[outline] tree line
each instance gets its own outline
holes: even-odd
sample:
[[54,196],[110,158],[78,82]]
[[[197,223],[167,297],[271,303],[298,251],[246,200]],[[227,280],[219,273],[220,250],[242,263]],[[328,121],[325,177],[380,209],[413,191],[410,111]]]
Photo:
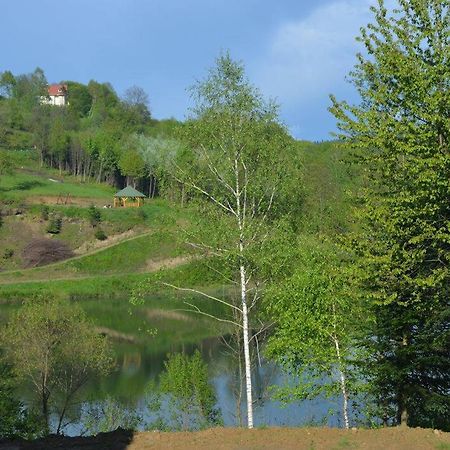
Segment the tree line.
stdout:
[[151,118],[148,94],[139,86],[131,86],[120,98],[110,83],[100,83],[92,80],[86,85],[71,80],[60,83],[67,86],[67,106],[52,106],[42,102],[48,95],[48,82],[42,69],[36,68],[33,73],[16,75],[7,70],[0,74],[0,147],[12,149],[36,149],[41,164],[69,173],[83,181],[107,182],[118,187],[127,184],[137,185],[153,197],[157,193],[166,161],[177,149],[170,137],[180,124],[174,119],[159,121]]

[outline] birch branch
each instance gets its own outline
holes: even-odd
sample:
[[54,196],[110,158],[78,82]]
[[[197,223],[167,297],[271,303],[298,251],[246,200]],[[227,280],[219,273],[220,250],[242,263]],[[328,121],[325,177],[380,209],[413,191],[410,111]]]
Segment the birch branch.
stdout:
[[217,168],[212,164],[208,152],[205,147],[201,144],[202,151],[203,149],[203,154],[207,161],[207,165],[212,174],[213,174],[222,185],[232,193],[235,195],[235,192],[233,188],[225,179],[219,172]]
[[[178,177],[174,175],[172,175],[175,180],[182,184],[185,184],[196,190],[204,195],[212,201],[223,209],[236,216],[236,212],[231,208],[225,205],[224,203],[217,199],[211,194],[199,186],[195,183],[188,179],[187,180],[183,180]],[[177,166],[177,169],[184,174],[186,173],[182,170],[182,169]]]
[[270,323],[266,325],[265,325],[257,332],[250,338],[249,342],[250,342],[255,338],[256,340],[257,336],[258,336],[266,331],[274,325],[275,325],[276,322],[274,321]]
[[165,286],[170,287],[174,289],[179,291],[196,293],[209,299],[225,305],[237,311],[242,314],[243,312],[239,307],[216,297],[210,295],[198,290],[190,288],[183,288],[167,283],[164,282],[160,284],[162,284]]
[[182,302],[190,307],[193,309],[176,309],[173,311],[179,311],[190,312],[202,315],[213,319],[220,322],[232,324],[233,325],[242,328],[242,325],[231,320],[225,319],[220,318],[211,314],[207,313],[203,311],[195,305],[192,304],[186,301]]

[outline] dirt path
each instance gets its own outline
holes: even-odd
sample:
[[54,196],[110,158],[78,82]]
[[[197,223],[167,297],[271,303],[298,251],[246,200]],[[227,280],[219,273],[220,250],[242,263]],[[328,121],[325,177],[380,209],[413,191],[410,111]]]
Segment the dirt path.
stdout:
[[[136,237],[137,233],[131,229],[119,234],[117,234],[110,236],[104,241],[99,240],[86,242],[74,250],[74,253],[78,256],[86,256],[111,247],[116,244],[121,243]],[[141,236],[146,234],[145,232]]]
[[0,443],[0,450],[23,450],[27,449],[42,450],[64,449],[103,450],[154,450],[159,449],[182,450],[295,450],[340,450],[344,449],[385,450],[450,450],[450,433],[443,433],[427,429],[414,429],[397,427],[374,430],[346,430],[331,428],[272,428],[249,430],[233,428],[218,428],[195,432],[184,432],[170,433],[154,432],[134,433],[122,430],[93,437],[75,438],[53,437],[29,443],[18,441]]
[[[191,259],[187,257],[175,257],[173,258],[168,258],[160,260],[156,260],[146,266],[145,268],[138,271],[133,271],[132,274],[141,273],[143,274],[155,272],[161,269],[168,268],[173,268],[179,266],[188,262]],[[62,277],[52,276],[50,281],[78,281],[103,278],[108,278],[117,277],[117,274],[104,274],[84,276],[83,275],[63,276]],[[36,278],[34,279],[8,279],[4,280],[0,279],[0,285],[21,284],[36,283],[50,280],[47,278]],[[66,261],[71,261],[80,257],[76,257]],[[122,275],[127,275],[127,273],[122,273]],[[47,265],[42,267],[48,267]],[[7,275],[7,272],[3,273]]]
[[112,201],[108,198],[86,197],[68,197],[68,198],[64,195],[61,196],[57,195],[39,195],[27,197],[27,204],[34,204],[61,205],[72,206],[87,207],[91,205],[94,205],[98,207],[102,207],[107,205],[111,206]]

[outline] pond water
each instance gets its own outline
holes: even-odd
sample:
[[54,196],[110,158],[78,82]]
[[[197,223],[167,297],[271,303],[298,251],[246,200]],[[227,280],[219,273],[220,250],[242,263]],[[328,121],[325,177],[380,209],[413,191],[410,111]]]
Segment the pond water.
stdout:
[[[118,368],[108,377],[92,381],[83,394],[86,403],[95,402],[109,395],[143,417],[144,424],[150,420],[146,406],[146,387],[150,381],[157,381],[158,376],[163,369],[163,365],[167,356],[166,352],[152,352],[151,346],[129,345],[116,347]],[[262,360],[262,365],[255,370],[254,375],[255,398],[260,398],[254,413],[255,426],[293,426],[325,423],[331,426],[339,426],[338,420],[335,415],[327,418],[327,413],[330,409],[339,410],[339,404],[325,399],[319,399],[312,401],[295,402],[285,406],[270,398],[266,388],[270,385],[281,385],[289,381],[278,368]],[[231,374],[233,359],[227,351],[220,338],[212,338],[188,345],[174,345],[169,351],[191,354],[198,349],[209,367],[218,402],[225,426],[237,426],[236,402],[233,394],[234,390]],[[65,429],[67,434],[76,435],[82,433],[82,425],[76,422]],[[245,420],[245,401],[242,402],[242,416]]]
[[[146,389],[150,381],[157,382],[168,353],[181,352],[191,354],[198,349],[209,368],[211,380],[215,388],[218,404],[225,426],[237,426],[237,419],[232,372],[234,360],[223,343],[223,339],[217,337],[204,339],[208,335],[205,323],[195,319],[178,324],[172,321],[170,326],[168,315],[159,314],[159,322],[151,323],[162,330],[158,340],[147,339],[144,345],[141,338],[137,343],[114,343],[116,358],[116,369],[108,376],[91,381],[81,392],[81,403],[84,408],[110,397],[122,404],[130,410],[135,411],[144,418],[144,425],[150,421],[146,411]],[[340,411],[340,399],[333,401],[321,398],[314,401],[293,402],[284,407],[278,402],[270,398],[266,388],[271,385],[283,385],[294,382],[285,376],[279,368],[263,360],[253,373],[254,397],[260,399],[254,411],[254,426],[296,426],[310,424],[326,424],[332,426],[340,426],[337,413],[326,417],[329,410]],[[143,309],[129,315],[129,300],[111,299],[82,299],[81,304],[92,318],[101,318],[99,324],[103,325],[106,320],[110,321],[109,325],[116,329],[130,329],[142,320],[144,313],[149,317],[148,310]],[[79,435],[83,430],[83,426],[78,419],[64,429],[64,433],[71,435]],[[31,398],[31,394],[23,389],[22,396],[26,403]],[[242,416],[245,422],[246,412],[245,395],[243,395]],[[7,313],[6,308],[4,304],[0,312]],[[152,299],[152,307],[155,308],[155,299]],[[184,336],[189,343],[183,343]],[[151,314],[152,319],[156,314]]]

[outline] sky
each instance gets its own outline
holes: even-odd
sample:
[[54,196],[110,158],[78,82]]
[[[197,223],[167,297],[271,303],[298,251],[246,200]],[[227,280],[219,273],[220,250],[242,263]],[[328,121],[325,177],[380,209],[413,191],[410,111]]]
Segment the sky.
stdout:
[[372,20],[369,8],[373,0],[108,0],[0,0],[0,71],[10,70],[15,74],[30,73],[38,66],[43,69],[50,83],[64,80],[110,82],[120,96],[129,86],[141,86],[149,95],[152,115],[157,119],[173,117],[184,121],[191,103],[187,88],[204,77],[221,52],[229,51],[232,58],[243,62],[249,79],[267,97],[279,102],[281,119],[296,138],[317,141],[331,139],[330,132],[336,131],[335,120],[327,110],[330,103],[329,94],[354,102],[358,101],[355,90],[345,77],[356,62],[355,54],[361,47],[355,40],[360,28]]

